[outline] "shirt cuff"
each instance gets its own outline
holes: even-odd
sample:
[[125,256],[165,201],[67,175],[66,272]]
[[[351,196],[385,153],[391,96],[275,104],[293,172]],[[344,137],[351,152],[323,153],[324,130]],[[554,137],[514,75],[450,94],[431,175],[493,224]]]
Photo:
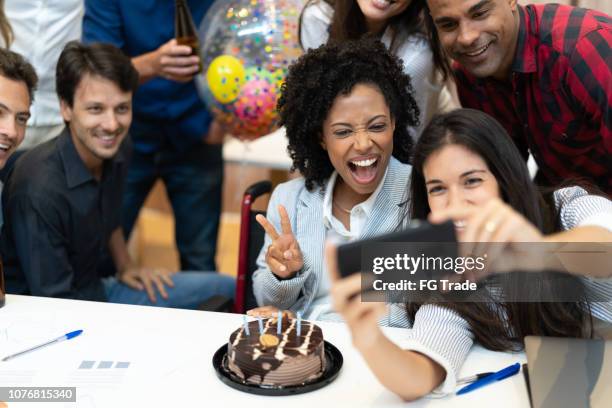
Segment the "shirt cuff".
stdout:
[[578,226],[596,226],[607,229],[608,231],[612,231],[612,214],[605,212],[601,212],[603,213],[599,213],[591,215],[586,218],[579,223]]
[[397,339],[399,340],[390,339],[401,349],[413,351],[423,354],[438,364],[445,370],[446,374],[445,380],[435,389],[430,394],[445,395],[454,393],[457,385],[457,376],[449,360],[444,357],[440,354],[427,347],[417,340],[411,339]]

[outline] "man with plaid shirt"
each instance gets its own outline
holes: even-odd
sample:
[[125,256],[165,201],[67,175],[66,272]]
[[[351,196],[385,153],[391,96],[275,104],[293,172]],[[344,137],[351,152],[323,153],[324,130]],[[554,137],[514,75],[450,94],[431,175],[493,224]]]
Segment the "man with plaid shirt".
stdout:
[[[547,185],[555,185],[571,179],[581,179],[596,185],[608,194],[612,194],[612,17],[596,11],[555,4],[519,6],[516,0],[427,0],[430,13],[426,20],[431,29],[436,57],[441,60],[445,53],[455,60],[454,72],[462,106],[482,110],[494,116],[508,131],[525,157],[531,152],[539,167],[538,182]],[[446,64],[448,74],[451,68]]]

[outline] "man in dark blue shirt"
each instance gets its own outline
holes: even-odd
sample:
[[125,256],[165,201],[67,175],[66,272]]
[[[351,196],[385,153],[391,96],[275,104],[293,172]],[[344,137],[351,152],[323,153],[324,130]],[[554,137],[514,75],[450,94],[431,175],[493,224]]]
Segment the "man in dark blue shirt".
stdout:
[[[0,180],[0,192],[7,173],[19,154],[13,155],[24,140],[26,125],[31,116],[30,110],[38,83],[38,77],[32,65],[22,55],[0,47]],[[0,295],[2,292],[2,274],[0,270]],[[0,207],[0,227],[3,220]]]
[[[174,2],[166,0],[87,0],[83,26],[83,41],[88,42],[105,42],[117,46],[130,56],[140,76],[140,86],[134,97],[134,118],[130,132],[134,145],[125,191],[122,221],[125,233],[129,235],[141,206],[157,178],[163,179],[173,209],[176,223],[176,238],[182,270],[216,270],[214,261],[221,202],[221,189],[223,173],[221,147],[223,132],[218,123],[213,121],[204,104],[199,98],[193,78],[198,69],[198,56],[190,56],[190,47],[177,45],[174,39]],[[195,22],[201,21],[213,0],[188,0]]]
[[30,108],[38,81],[38,78],[33,67],[20,55],[11,51],[0,48],[0,169],[4,168],[9,158],[23,141],[27,122],[30,117]]
[[[37,76],[33,67],[20,55],[8,50],[0,48],[0,170],[4,168],[9,158],[23,141],[27,122],[30,116],[30,107],[38,80]],[[4,282],[2,269],[0,266],[0,308],[4,306],[5,301],[4,290]],[[0,225],[2,219],[0,207]],[[3,189],[0,182],[0,191]]]
[[[138,75],[128,58],[115,47],[105,44],[85,46],[73,41],[63,50],[57,65],[56,81],[62,116],[67,126],[61,135],[25,153],[17,162],[6,184],[3,197],[5,219],[0,246],[5,264],[7,293],[20,294],[164,306],[194,308],[214,294],[232,297],[234,285],[232,278],[214,273],[172,273],[142,268],[134,264],[129,256],[120,224],[122,188],[128,164],[129,142],[126,137],[132,118],[132,95],[138,84]],[[101,257],[106,250],[111,253],[118,275],[103,280],[97,273]]]

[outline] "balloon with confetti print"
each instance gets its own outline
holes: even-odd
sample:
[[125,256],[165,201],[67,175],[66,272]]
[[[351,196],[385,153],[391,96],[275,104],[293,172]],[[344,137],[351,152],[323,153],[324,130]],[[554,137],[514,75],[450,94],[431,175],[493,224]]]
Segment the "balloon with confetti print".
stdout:
[[234,103],[235,115],[240,122],[246,133],[251,134],[258,134],[261,125],[270,123],[275,119],[276,97],[276,93],[274,90],[274,84],[262,79],[254,79],[247,82],[242,86],[240,95]]
[[305,0],[217,0],[210,8],[200,25],[199,34],[202,47],[203,75],[198,75],[196,81],[200,94],[217,119],[221,121],[231,133],[245,139],[254,139],[272,132],[278,127],[278,115],[276,111],[276,104],[288,67],[302,52],[298,39],[298,22],[300,13],[305,3]]
[[237,99],[240,90],[245,81],[245,70],[241,62],[235,57],[227,55],[222,55],[215,58],[208,67],[206,73],[206,83],[213,97],[219,102],[224,104],[229,103]]

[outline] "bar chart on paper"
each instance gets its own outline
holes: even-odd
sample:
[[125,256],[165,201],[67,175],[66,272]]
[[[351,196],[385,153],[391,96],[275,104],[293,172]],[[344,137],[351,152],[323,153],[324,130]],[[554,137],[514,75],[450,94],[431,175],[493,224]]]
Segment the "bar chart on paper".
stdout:
[[82,360],[75,369],[70,371],[67,376],[67,382],[76,386],[87,387],[87,386],[104,387],[110,387],[117,386],[123,383],[126,375],[131,363],[127,361],[93,360]]

